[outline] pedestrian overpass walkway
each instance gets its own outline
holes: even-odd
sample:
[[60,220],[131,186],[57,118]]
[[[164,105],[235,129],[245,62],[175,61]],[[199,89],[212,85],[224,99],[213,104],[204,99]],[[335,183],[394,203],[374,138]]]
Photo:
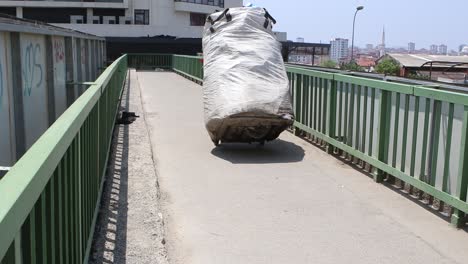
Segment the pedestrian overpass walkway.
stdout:
[[[465,214],[468,210],[466,191],[468,183],[468,96],[464,93],[383,81],[294,67],[287,67],[296,116],[293,129],[282,134],[279,139],[261,146],[254,144],[228,144],[215,148],[204,129],[201,85],[203,74],[200,57],[172,55],[146,54],[142,55],[124,55],[111,64],[42,136],[0,181],[0,263],[311,263],[466,263],[468,258]],[[140,116],[133,122],[120,118],[123,111],[134,112]]]
[[[140,89],[144,120],[147,124],[161,195],[161,208],[165,218],[165,239],[170,263],[463,263],[468,255],[465,249],[468,242],[468,235],[451,227],[447,222],[420,205],[412,202],[400,191],[387,186],[375,184],[372,178],[289,132],[285,132],[279,139],[264,146],[243,144],[228,144],[215,148],[204,129],[201,86],[172,72],[130,71],[130,96],[137,96]],[[132,241],[127,239],[127,244],[138,245],[139,237]],[[128,174],[129,182],[136,175]]]

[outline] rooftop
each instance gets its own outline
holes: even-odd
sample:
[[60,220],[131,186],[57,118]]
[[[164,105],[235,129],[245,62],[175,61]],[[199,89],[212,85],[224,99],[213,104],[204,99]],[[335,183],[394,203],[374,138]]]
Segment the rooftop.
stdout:
[[452,65],[443,64],[438,67],[449,67],[456,63],[467,63],[464,67],[468,67],[468,60],[468,56],[455,56],[437,55],[415,54],[407,54],[387,53],[387,55],[398,61],[402,66],[407,67],[420,67],[429,62],[446,62]]

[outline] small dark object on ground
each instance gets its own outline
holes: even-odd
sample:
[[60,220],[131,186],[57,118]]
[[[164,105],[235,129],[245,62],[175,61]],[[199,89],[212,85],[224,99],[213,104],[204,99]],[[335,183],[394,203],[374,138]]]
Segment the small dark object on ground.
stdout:
[[137,118],[141,117],[137,115],[136,116],[135,112],[122,112],[121,116],[117,120],[117,124],[129,124],[133,123],[136,119]]

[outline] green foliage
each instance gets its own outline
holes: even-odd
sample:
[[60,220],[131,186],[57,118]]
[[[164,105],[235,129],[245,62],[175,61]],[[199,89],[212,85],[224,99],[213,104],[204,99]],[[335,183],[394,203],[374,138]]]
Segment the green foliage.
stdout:
[[427,80],[431,80],[431,78],[427,75],[418,74],[417,72],[413,72],[409,73],[407,77],[412,79]]
[[379,62],[375,68],[375,70],[378,74],[379,73],[387,75],[398,75],[400,70],[400,67],[398,63],[392,59],[388,58],[385,58]]
[[322,67],[331,68],[337,68],[337,63],[331,60],[329,60],[321,62],[320,66]]
[[353,62],[351,62],[344,64],[341,65],[340,69],[350,71],[354,71],[361,72],[365,71],[363,67],[359,66],[354,60]]

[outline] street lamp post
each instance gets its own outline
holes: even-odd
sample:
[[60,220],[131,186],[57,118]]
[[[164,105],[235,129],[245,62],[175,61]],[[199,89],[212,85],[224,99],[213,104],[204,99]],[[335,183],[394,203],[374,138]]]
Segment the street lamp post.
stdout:
[[353,22],[352,39],[351,57],[351,62],[355,61],[354,60],[354,40],[355,24],[356,16],[358,12],[359,11],[364,9],[364,6],[358,6],[356,9],[354,16]]

